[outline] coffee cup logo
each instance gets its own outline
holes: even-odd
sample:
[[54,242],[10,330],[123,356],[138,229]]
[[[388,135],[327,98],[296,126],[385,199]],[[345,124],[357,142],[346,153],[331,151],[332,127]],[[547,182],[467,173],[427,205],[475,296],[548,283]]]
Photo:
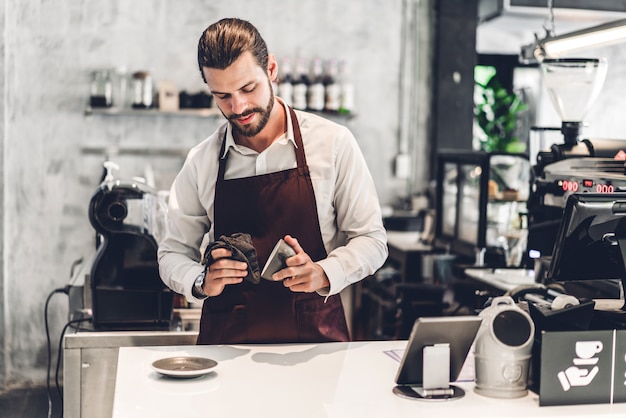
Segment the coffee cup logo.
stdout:
[[598,362],[598,358],[593,356],[602,351],[603,345],[601,341],[577,341],[575,350],[578,358],[574,358],[574,364],[579,365],[593,365]]
[[[564,391],[568,391],[573,386],[588,386],[599,371],[597,364],[599,358],[595,356],[602,351],[603,345],[601,341],[578,341],[575,345],[575,350],[577,357],[572,360],[574,365],[563,371],[559,372],[557,376]],[[590,370],[588,366],[593,366]]]

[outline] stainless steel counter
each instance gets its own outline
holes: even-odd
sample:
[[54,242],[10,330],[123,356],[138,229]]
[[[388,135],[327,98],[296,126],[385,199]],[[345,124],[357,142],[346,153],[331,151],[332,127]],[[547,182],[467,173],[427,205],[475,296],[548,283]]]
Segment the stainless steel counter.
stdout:
[[478,268],[469,268],[464,271],[467,276],[504,292],[511,290],[519,286],[527,286],[536,284],[535,279],[534,271],[520,268],[500,269]]
[[87,331],[71,332],[65,335],[63,343],[63,359],[64,417],[69,418],[110,418],[112,413],[117,367],[118,352],[120,347],[195,345],[198,332],[197,331],[137,331],[91,332]]

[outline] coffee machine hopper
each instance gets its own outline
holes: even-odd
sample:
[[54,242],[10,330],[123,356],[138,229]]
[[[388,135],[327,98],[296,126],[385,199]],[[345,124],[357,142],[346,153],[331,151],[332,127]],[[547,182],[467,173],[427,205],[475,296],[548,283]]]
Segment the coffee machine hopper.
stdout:
[[577,58],[563,58],[561,59],[544,59],[541,64],[543,81],[551,101],[562,121],[561,130],[564,140],[563,144],[556,144],[548,153],[542,152],[537,157],[537,164],[542,166],[549,163],[563,158],[568,155],[590,156],[589,144],[580,139],[583,124],[583,120],[591,106],[598,96],[605,81],[607,70],[607,60],[603,58],[599,59]]

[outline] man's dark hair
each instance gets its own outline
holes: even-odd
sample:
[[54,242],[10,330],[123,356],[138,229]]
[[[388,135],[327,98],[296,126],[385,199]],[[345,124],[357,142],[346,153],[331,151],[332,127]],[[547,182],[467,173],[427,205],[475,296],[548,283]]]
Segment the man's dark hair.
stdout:
[[203,80],[206,82],[203,71],[203,67],[220,69],[224,69],[228,67],[244,53],[248,50],[263,69],[267,69],[268,59],[268,50],[265,42],[256,28],[250,23],[244,20],[233,18],[226,18],[210,25],[203,33],[199,40],[198,47],[198,64]]

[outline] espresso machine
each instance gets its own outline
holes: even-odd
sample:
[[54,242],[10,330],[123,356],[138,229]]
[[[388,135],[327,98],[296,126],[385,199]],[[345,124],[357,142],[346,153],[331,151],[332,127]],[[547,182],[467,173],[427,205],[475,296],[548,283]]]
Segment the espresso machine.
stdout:
[[114,172],[117,167],[115,163],[108,161],[104,163],[106,174],[90,200],[89,207],[89,219],[95,230],[95,250],[73,275],[70,285],[70,319],[91,315],[93,328],[100,330],[145,330],[168,329],[172,318],[174,294],[160,279],[157,258],[157,243],[164,220],[166,205],[162,197],[141,179],[123,179],[115,177]]
[[[605,80],[607,69],[607,59],[587,58],[567,58],[563,59],[545,59],[541,64],[544,83],[552,103],[562,120],[561,131],[563,141],[537,153],[536,164],[531,167],[531,189],[528,201],[528,237],[526,262],[529,268],[534,269],[535,280],[543,289],[530,305],[534,307],[551,306],[557,297],[564,295],[574,296],[582,301],[617,297],[621,291],[619,283],[595,281],[591,283],[573,281],[562,283],[556,283],[546,277],[555,250],[560,244],[557,238],[567,200],[572,193],[612,193],[626,190],[626,140],[593,138],[582,138],[581,132],[585,115],[597,97]],[[533,317],[540,330],[551,326],[549,322],[556,323],[565,312],[553,312],[549,309]],[[589,324],[592,311],[586,311],[582,321],[572,321],[570,311],[566,323]],[[581,311],[582,306],[573,310]]]
[[531,184],[528,202],[528,238],[525,262],[528,268],[534,269],[536,286],[511,292],[513,297],[527,303],[529,313],[535,325],[535,336],[533,344],[529,386],[537,390],[539,385],[542,336],[544,331],[582,331],[610,326],[619,327],[623,319],[609,320],[607,315],[597,310],[596,301],[621,297],[622,292],[620,280],[601,280],[577,281],[573,278],[558,282],[548,277],[554,252],[563,243],[557,238],[569,196],[574,193],[612,193],[626,190],[626,139],[583,138],[581,133],[585,116],[602,89],[607,71],[607,59],[587,58],[565,58],[560,59],[545,59],[540,63],[544,84],[552,103],[562,121],[560,130],[563,140],[537,152],[536,162],[531,168]]
[[555,239],[567,198],[572,193],[594,192],[599,193],[610,193],[621,190],[626,190],[626,168],[624,164],[626,157],[626,140],[594,138],[581,138],[583,120],[602,88],[607,72],[607,59],[565,58],[563,59],[544,59],[541,64],[544,84],[553,105],[562,120],[561,129],[563,141],[537,153],[536,164],[531,169],[531,189],[528,201],[528,261],[537,263],[540,258],[550,259],[555,243]]

